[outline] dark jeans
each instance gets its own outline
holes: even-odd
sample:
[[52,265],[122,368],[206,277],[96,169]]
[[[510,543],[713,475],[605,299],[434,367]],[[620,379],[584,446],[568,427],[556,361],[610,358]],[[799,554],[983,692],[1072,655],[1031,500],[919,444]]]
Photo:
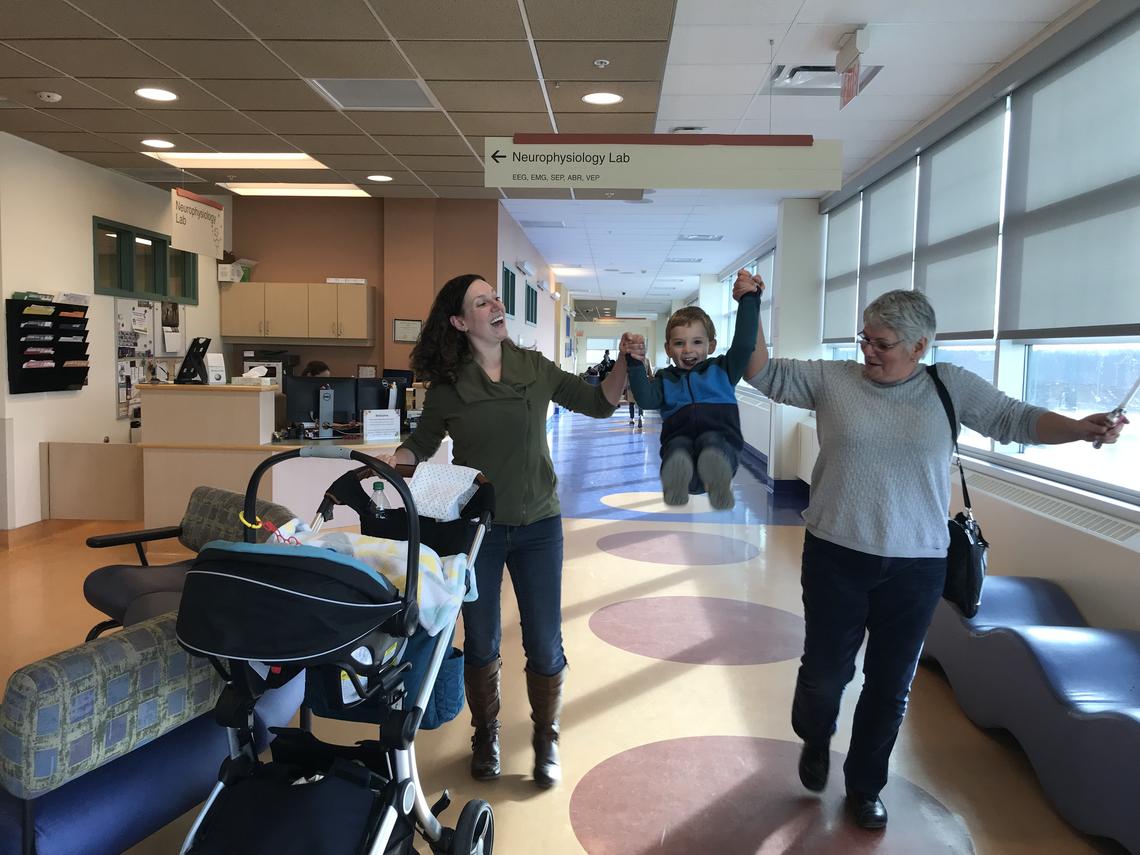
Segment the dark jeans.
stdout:
[[668,440],[661,449],[661,456],[663,463],[674,453],[686,453],[693,459],[693,474],[689,488],[689,494],[700,494],[706,492],[696,468],[697,457],[704,449],[710,447],[719,449],[730,462],[733,474],[738,470],[739,458],[737,450],[731,446],[722,433],[715,431],[707,431],[694,438],[678,435]]
[[501,638],[501,589],[504,563],[509,571],[520,613],[522,637],[527,669],[543,676],[551,676],[561,672],[566,664],[562,643],[561,622],[561,590],[563,555],[563,533],[561,516],[555,516],[524,526],[492,525],[485,536],[477,559],[475,571],[479,596],[477,600],[463,604],[465,663],[475,667],[483,667],[499,658]]
[[866,629],[868,637],[863,669],[866,680],[854,715],[851,743],[844,769],[848,792],[876,796],[886,783],[890,755],[902,722],[923,642],[945,582],[946,558],[886,558],[848,549],[806,533],[801,572],[806,629],[805,646],[797,681],[791,719],[795,731],[806,743],[825,744],[835,731],[842,692],[854,674],[854,663]]

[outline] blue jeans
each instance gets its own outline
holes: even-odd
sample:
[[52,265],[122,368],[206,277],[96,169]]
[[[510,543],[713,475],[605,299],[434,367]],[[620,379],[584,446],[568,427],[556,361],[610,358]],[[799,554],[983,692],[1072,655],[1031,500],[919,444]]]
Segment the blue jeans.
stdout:
[[737,451],[728,441],[723,434],[717,431],[705,431],[694,439],[683,435],[672,436],[661,449],[662,466],[673,453],[684,453],[692,458],[694,468],[688,491],[690,494],[697,495],[706,492],[705,487],[696,469],[697,458],[705,448],[712,447],[721,451],[730,463],[733,474],[738,470],[739,456]]
[[908,695],[928,627],[943,589],[946,570],[946,558],[886,558],[845,548],[806,533],[801,572],[806,629],[805,646],[797,681],[792,712],[793,729],[806,743],[826,744],[834,732],[843,690],[854,674],[854,663],[866,629],[868,637],[863,669],[866,680],[854,715],[851,743],[844,767],[847,792],[875,797],[886,784],[890,755],[906,710]]
[[485,537],[476,562],[475,572],[479,595],[477,600],[463,604],[465,662],[472,667],[484,667],[499,658],[501,639],[501,590],[504,563],[509,571],[520,613],[523,646],[528,670],[543,676],[552,676],[561,672],[566,664],[562,642],[561,621],[561,590],[563,555],[563,533],[561,516],[555,516],[522,526],[492,524]]

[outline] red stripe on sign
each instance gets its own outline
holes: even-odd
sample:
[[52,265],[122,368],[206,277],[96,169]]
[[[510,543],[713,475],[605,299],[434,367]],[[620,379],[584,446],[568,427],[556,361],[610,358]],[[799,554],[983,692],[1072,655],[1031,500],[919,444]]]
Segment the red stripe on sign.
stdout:
[[513,136],[513,143],[521,145],[580,144],[609,145],[613,144],[636,145],[676,145],[699,146],[715,145],[776,147],[780,146],[809,147],[814,143],[814,135],[750,135],[700,134],[550,134],[518,133]]
[[224,210],[224,206],[216,201],[204,197],[182,188],[174,188],[177,195],[184,197],[192,200],[215,208],[219,210]]

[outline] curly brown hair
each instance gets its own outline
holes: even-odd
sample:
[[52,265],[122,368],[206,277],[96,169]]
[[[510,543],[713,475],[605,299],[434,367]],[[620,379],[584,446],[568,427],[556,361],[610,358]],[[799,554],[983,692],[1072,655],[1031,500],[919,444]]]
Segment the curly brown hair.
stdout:
[[453,278],[443,285],[434,300],[418,340],[411,354],[411,366],[417,379],[429,382],[454,383],[458,380],[458,368],[471,354],[466,334],[455,328],[450,321],[450,317],[462,315],[464,310],[463,302],[468,289],[473,282],[487,279],[477,274],[465,274]]
[[715,326],[710,316],[703,310],[696,306],[687,306],[675,311],[669,319],[666,328],[666,342],[670,338],[672,329],[679,326],[683,326],[693,323],[703,323],[709,340],[715,340],[716,336]]

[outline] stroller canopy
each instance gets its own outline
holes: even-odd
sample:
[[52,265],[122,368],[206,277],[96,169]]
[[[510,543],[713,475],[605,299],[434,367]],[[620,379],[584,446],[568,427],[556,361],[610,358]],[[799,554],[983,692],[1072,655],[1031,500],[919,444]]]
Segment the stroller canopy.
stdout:
[[221,658],[279,663],[315,664],[341,652],[353,649],[359,640],[393,618],[401,618],[406,607],[398,591],[387,579],[359,560],[316,547],[269,544],[230,543],[217,541],[206,545],[187,573],[177,624],[177,638],[192,653]]

